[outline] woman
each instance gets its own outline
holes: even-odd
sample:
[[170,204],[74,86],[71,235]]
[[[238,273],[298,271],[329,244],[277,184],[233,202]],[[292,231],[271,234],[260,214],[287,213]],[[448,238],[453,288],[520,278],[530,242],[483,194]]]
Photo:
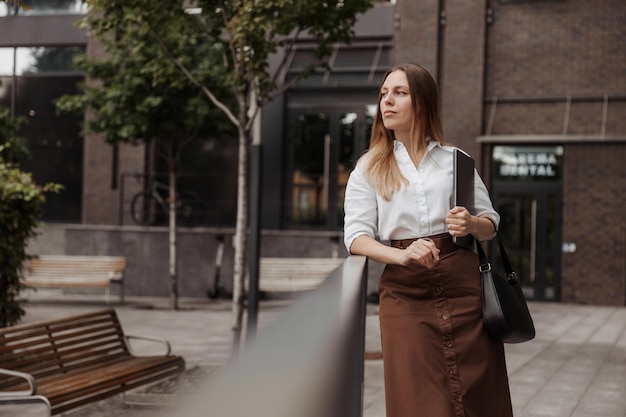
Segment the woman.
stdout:
[[377,115],[373,125],[370,149],[358,162],[348,181],[345,203],[345,244],[351,254],[362,255],[387,265],[379,281],[380,306],[379,311],[383,355],[387,417],[462,417],[510,417],[512,412],[503,345],[488,336],[482,322],[480,275],[476,252],[454,245],[452,236],[473,235],[478,241],[492,239],[499,222],[482,179],[475,172],[475,214],[462,207],[450,207],[453,182],[453,147],[446,146],[439,116],[436,84],[428,72],[420,66],[408,64],[395,67],[386,74],[380,92]]

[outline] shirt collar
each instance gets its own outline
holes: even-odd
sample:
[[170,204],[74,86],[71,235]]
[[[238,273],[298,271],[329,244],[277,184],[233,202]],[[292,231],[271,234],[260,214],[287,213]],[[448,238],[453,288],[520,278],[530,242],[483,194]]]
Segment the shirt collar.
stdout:
[[[429,138],[427,142],[427,148],[426,152],[429,152],[436,147],[438,147],[444,149],[446,149],[437,141]],[[398,150],[403,148],[405,147],[403,143],[397,140],[394,140],[394,150]]]

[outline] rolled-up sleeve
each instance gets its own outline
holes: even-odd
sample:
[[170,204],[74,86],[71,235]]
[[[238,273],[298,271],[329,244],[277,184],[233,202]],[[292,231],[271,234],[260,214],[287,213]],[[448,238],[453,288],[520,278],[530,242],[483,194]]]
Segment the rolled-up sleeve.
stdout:
[[474,215],[480,217],[488,217],[492,220],[497,231],[500,221],[500,217],[493,207],[492,203],[485,185],[477,170],[474,174],[475,190],[475,211]]
[[347,184],[344,205],[345,216],[344,221],[344,242],[348,251],[356,238],[362,235],[367,235],[373,238],[377,237],[377,228],[378,218],[376,194],[374,190],[365,177],[361,169],[361,164],[358,164],[350,176]]

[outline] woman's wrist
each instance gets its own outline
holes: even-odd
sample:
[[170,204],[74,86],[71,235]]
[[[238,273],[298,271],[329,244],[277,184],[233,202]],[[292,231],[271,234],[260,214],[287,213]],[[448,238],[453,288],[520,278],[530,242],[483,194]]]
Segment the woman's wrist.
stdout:
[[486,216],[473,216],[473,226],[474,232],[471,234],[480,241],[489,240],[494,237],[497,231],[496,224],[490,217]]
[[393,248],[394,252],[390,263],[397,265],[405,265],[406,260],[405,251],[404,249],[397,248]]

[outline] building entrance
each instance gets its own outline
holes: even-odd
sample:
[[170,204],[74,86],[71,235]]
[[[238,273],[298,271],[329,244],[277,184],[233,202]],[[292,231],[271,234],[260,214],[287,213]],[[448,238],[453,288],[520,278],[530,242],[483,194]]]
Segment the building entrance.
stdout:
[[286,206],[285,227],[290,228],[314,228],[334,230],[343,228],[343,205],[346,183],[356,161],[368,144],[371,124],[376,106],[355,106],[336,108],[293,108],[288,111],[286,154],[286,174],[285,178]]
[[[536,300],[559,301],[561,296],[561,209],[562,203],[561,180],[563,147],[559,146],[528,147],[524,146],[495,146],[493,150],[494,171],[493,190],[494,206],[501,216],[500,231],[514,269],[518,274],[527,297]],[[498,250],[493,246],[490,252],[492,257],[497,256]],[[491,259],[495,263],[501,268],[500,259]]]

